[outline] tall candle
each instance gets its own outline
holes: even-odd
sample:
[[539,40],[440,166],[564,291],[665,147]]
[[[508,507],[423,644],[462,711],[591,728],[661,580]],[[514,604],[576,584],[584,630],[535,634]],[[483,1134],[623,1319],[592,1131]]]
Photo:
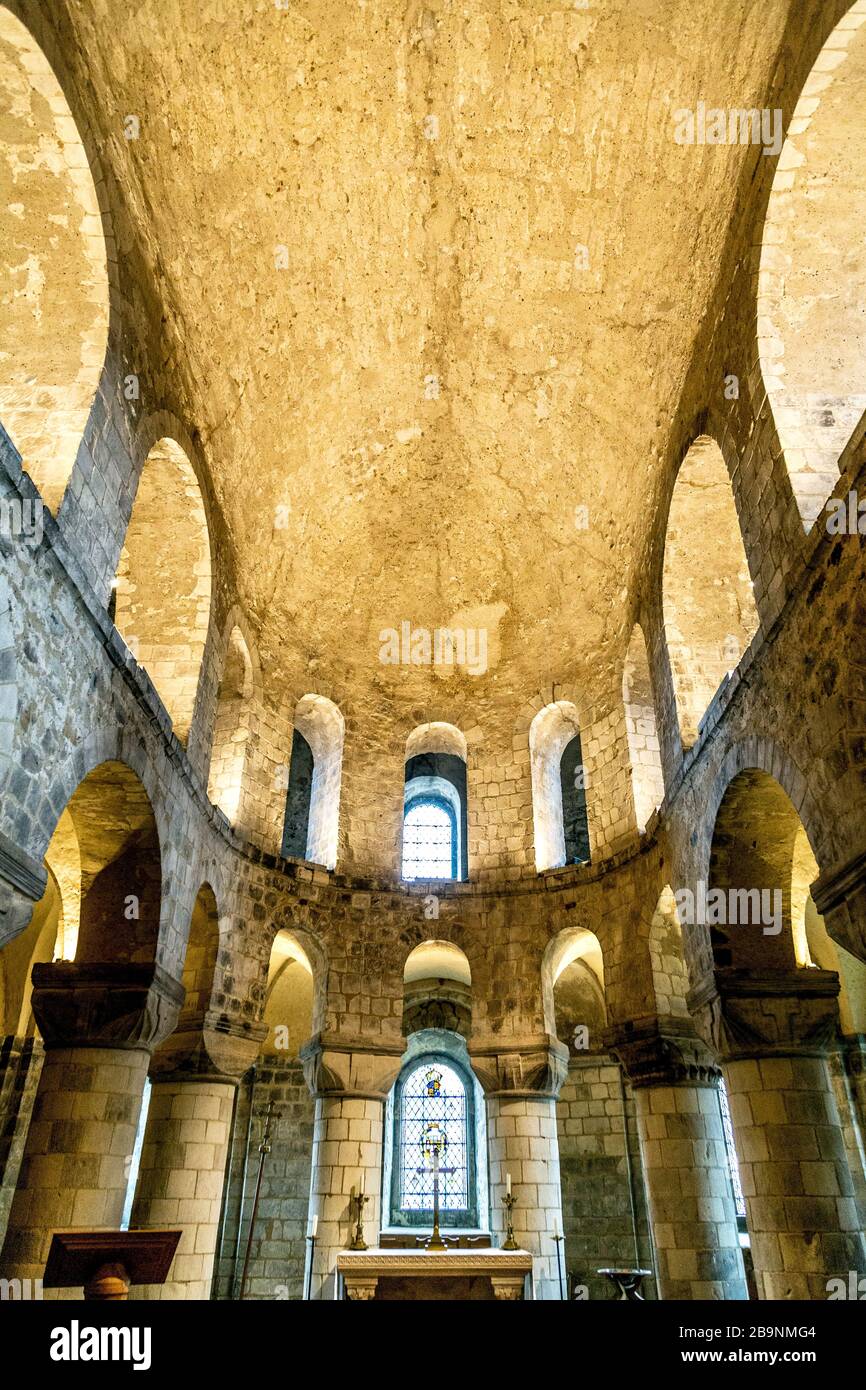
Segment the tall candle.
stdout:
[[361,1170],[359,1188],[359,1194],[363,1196],[365,1189],[365,1175],[364,1170]]
[[311,1236],[314,1240],[317,1234],[318,1218],[318,1214],[314,1214],[312,1218],[311,1231]]
[[509,1198],[512,1194],[512,1183],[511,1176],[510,1172],[506,1174],[506,1193]]

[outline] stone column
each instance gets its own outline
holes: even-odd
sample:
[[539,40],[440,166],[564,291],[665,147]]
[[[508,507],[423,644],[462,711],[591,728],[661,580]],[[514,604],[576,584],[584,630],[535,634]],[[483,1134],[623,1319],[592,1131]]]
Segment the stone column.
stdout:
[[484,1089],[487,1107],[491,1230],[495,1244],[502,1245],[506,1237],[506,1209],[503,1203],[510,1174],[512,1191],[514,1238],[519,1247],[532,1253],[535,1298],[548,1300],[561,1298],[554,1234],[563,1232],[556,1101],[567,1072],[568,1050],[556,1040],[545,1035],[525,1040],[510,1048],[482,1045],[471,1049],[472,1066]]
[[840,865],[833,866],[822,874],[811,886],[811,895],[818,913],[822,916],[828,933],[832,939],[860,960],[866,962],[866,850]]
[[362,1042],[350,1043],[320,1035],[301,1050],[306,1080],[316,1100],[309,1214],[319,1219],[310,1280],[311,1299],[333,1299],[335,1292],[337,1254],[351,1245],[354,1228],[351,1194],[362,1190],[367,1197],[363,1214],[364,1238],[368,1246],[376,1245],[381,1224],[385,1101],[399,1070],[402,1051],[385,1052],[368,1049]]
[[258,1055],[265,1027],[213,1026],[206,1022],[191,1023],[170,1036],[153,1054],[150,1069],[152,1089],[131,1222],[134,1228],[182,1228],[182,1236],[165,1284],[134,1286],[130,1296],[139,1299],[208,1300],[210,1295],[237,1083]]
[[829,1279],[866,1275],[866,1249],[858,1226],[852,1179],[846,1156],[844,1139],[827,1064],[827,1052],[836,1045],[838,977],[832,972],[811,969],[744,975],[729,969],[718,969],[693,992],[690,1003],[718,1049],[727,1083],[759,1297],[767,1299],[826,1299]]
[[183,996],[182,987],[154,964],[84,964],[57,962],[33,967],[32,1007],[46,1047],[44,1061],[0,1265],[2,1277],[24,1279],[42,1276],[53,1231],[63,1228],[117,1228],[121,1221],[145,1081],[152,1047],[174,1026]]
[[613,1030],[609,1042],[624,1068],[634,1091],[640,1146],[655,1257],[657,1290],[661,1299],[704,1300],[743,1300],[748,1298],[718,1093],[720,1071],[709,1052],[685,1021],[654,1018]]

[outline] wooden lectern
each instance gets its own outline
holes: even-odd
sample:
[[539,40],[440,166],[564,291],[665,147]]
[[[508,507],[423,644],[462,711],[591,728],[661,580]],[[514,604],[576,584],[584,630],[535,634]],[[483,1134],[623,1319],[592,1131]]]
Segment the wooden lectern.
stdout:
[[72,1288],[83,1286],[85,1301],[109,1301],[128,1300],[129,1285],[165,1283],[181,1234],[180,1230],[104,1230],[58,1232],[53,1235],[42,1283],[44,1288]]

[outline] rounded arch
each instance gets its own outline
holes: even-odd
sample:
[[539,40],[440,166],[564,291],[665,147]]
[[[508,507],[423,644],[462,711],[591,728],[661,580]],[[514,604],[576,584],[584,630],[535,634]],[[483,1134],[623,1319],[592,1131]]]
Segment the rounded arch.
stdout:
[[222,810],[232,825],[238,820],[242,802],[247,749],[253,729],[255,675],[249,647],[239,624],[235,622],[229,629],[225,643],[221,677],[218,689],[208,786],[208,798]]
[[309,692],[296,704],[282,853],[299,857],[333,870],[336,866],[339,848],[339,819],[345,722],[339,707],[329,697]]
[[652,682],[644,633],[639,623],[634,624],[624,664],[622,688],[636,817],[639,833],[643,833],[652,815],[661,805],[665,792]]
[[829,36],[809,75],[795,107],[775,173],[763,231],[758,286],[759,356],[765,385],[804,529],[809,532],[839,478],[839,459],[866,407],[866,248],[863,237],[866,206],[866,0],[857,0]]
[[219,913],[214,890],[208,882],[203,882],[195,898],[191,915],[182,976],[185,997],[177,1027],[180,1032],[188,1023],[203,1019],[211,1004],[220,939]]
[[465,880],[468,875],[468,812],[467,741],[461,730],[445,721],[432,721],[413,729],[406,739],[401,874],[406,881],[440,879]]
[[266,1053],[278,1053],[288,1058],[296,1057],[313,1032],[315,1004],[315,984],[313,966],[306,950],[294,933],[284,928],[277,931],[270,953],[263,1017],[267,1032],[261,1050]]
[[441,939],[429,939],[418,944],[408,955],[404,967],[403,1032],[408,1037],[424,1029],[445,1030],[468,1037],[471,1031],[472,1001],[472,977],[468,959],[460,947],[449,941]]
[[689,1018],[687,998],[691,986],[684,954],[682,931],[675,895],[671,886],[667,884],[661,892],[650,924],[649,949],[656,1010],[661,1017]]
[[408,763],[412,758],[426,754],[451,754],[467,762],[467,740],[462,731],[452,724],[441,721],[435,721],[418,726],[409,733],[406,743],[405,759]]
[[600,943],[596,935],[585,927],[565,928],[547,944],[542,960],[541,975],[543,1009],[546,1031],[572,1049],[580,1052],[601,1050],[607,1020],[603,955]]
[[188,739],[210,619],[212,576],[211,549],[207,516],[196,472],[185,448],[168,434],[152,443],[142,469],[113,587],[113,618],[134,658],[146,669],[172,721],[175,734],[183,743]]
[[[665,535],[662,590],[664,626],[683,747],[688,748],[698,739],[701,720],[721,683],[737,665],[759,627],[759,618],[727,465],[718,443],[705,434],[694,441],[681,462],[671,498]],[[706,536],[713,535],[713,547],[708,550]]]
[[52,512],[59,508],[98,389],[108,343],[110,302],[106,230],[97,195],[97,183],[79,130],[53,68],[32,34],[6,6],[0,6],[0,104],[3,114],[3,155],[0,159],[0,215],[6,259],[5,292],[0,299],[0,352],[4,365],[0,380],[0,420],[22,457],[22,463]]
[[558,700],[547,705],[537,712],[529,728],[529,745],[536,868],[539,872],[574,862],[585,862],[590,859],[589,828],[586,807],[586,771],[583,759],[578,709],[572,701]]

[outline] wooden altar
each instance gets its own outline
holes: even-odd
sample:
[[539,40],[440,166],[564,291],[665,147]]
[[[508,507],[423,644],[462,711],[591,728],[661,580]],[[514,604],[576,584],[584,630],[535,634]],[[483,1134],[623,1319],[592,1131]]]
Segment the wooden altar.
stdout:
[[525,1282],[532,1269],[532,1256],[528,1251],[490,1248],[465,1249],[453,1248],[443,1252],[408,1248],[372,1248],[362,1251],[344,1250],[338,1254],[336,1267],[344,1282],[346,1295],[351,1300],[504,1300],[515,1301],[523,1298]]

